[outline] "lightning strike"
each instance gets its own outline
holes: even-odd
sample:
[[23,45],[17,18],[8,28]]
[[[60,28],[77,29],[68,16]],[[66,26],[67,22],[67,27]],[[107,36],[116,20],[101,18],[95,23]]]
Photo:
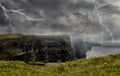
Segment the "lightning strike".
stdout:
[[100,25],[105,28],[105,29],[109,34],[111,36],[112,42],[114,39],[114,37],[112,33],[108,27],[104,24],[102,18],[100,14],[100,12],[96,4],[96,2],[97,1],[93,0],[92,1],[94,5],[94,10],[95,10],[99,20]]
[[28,16],[24,13],[19,10],[10,10],[6,9],[0,2],[0,7],[1,7],[4,14],[4,15],[8,21],[7,24],[8,22],[7,31],[9,33],[15,33],[15,29],[12,25],[11,22],[11,18],[9,17],[8,12],[10,12],[18,14],[24,16],[27,20],[32,21],[43,21],[43,19],[41,17],[40,19],[32,18]]
[[9,33],[13,33],[15,28],[12,26],[10,22],[11,20],[8,15],[6,10],[7,10],[0,2],[0,7],[1,7],[5,17],[7,18],[8,22],[7,21],[8,25],[7,30],[8,28],[7,32]]
[[32,18],[28,16],[24,13],[19,10],[8,10],[6,11],[14,13],[24,16],[27,20],[32,21],[42,21],[44,19],[39,18],[41,19],[38,19]]

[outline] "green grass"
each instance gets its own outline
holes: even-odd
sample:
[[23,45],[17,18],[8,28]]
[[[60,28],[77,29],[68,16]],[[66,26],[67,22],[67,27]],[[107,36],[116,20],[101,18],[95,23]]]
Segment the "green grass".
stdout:
[[17,38],[21,38],[23,36],[29,36],[27,37],[32,36],[37,36],[41,38],[54,38],[54,39],[58,38],[67,37],[69,35],[37,35],[25,34],[26,35],[17,33],[15,34],[6,34],[0,35],[0,41],[3,40],[12,39]]
[[5,35],[0,35],[0,41],[10,39],[19,38],[23,36],[22,34],[3,34]]
[[70,62],[67,62],[63,64],[56,64],[48,66],[42,66],[38,65],[39,63],[37,62],[35,66],[34,63],[30,63],[34,65],[26,64],[25,62],[19,61],[0,61],[0,76],[120,76],[120,54],[117,55],[112,55],[104,57],[95,58],[89,59],[82,59]]

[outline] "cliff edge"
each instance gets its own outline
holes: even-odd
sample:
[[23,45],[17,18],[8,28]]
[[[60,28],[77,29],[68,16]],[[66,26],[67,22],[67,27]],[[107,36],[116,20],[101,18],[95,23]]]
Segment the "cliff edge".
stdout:
[[3,60],[15,60],[30,61],[34,61],[51,62],[61,62],[70,61],[74,59],[73,50],[71,46],[71,44],[70,40],[69,35],[41,35],[43,36],[31,35],[15,34],[8,34],[4,35],[0,35],[0,59]]

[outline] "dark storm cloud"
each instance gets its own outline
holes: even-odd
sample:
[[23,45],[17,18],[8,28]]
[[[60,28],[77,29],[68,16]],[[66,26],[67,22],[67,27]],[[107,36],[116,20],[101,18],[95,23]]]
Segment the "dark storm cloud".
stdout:
[[6,26],[8,22],[8,20],[5,15],[4,12],[3,8],[1,6],[0,9],[0,25],[3,26],[5,25]]
[[49,9],[47,10],[53,9],[58,10],[60,5],[66,1],[66,0],[65,1],[57,0],[28,0],[29,4],[32,5],[34,5],[32,6],[36,8],[40,8]]
[[[39,32],[38,30],[36,31],[35,29],[45,30],[49,32],[49,31],[54,32],[63,32],[68,33],[75,32],[79,34],[80,33],[89,33],[93,34],[98,33],[105,30],[100,24],[98,19],[97,15],[95,15],[94,9],[94,5],[92,1],[90,0],[0,0],[0,2],[6,9],[11,10],[22,10],[19,12],[26,13],[24,14],[32,18],[41,18],[44,20],[42,21],[30,21],[26,19],[26,17],[21,14],[16,13],[12,12],[8,12],[8,14],[11,19],[12,26],[14,26],[17,30],[19,32],[24,31],[22,32],[26,32],[25,28],[29,28],[32,30],[26,30],[29,32],[34,31]],[[100,11],[103,15],[105,19],[108,19],[106,23],[106,24],[110,24],[109,23],[110,19],[108,18],[108,13],[111,17],[114,14],[119,14],[118,6],[117,8],[116,6],[109,4],[108,6],[105,2],[105,0],[98,0],[96,1],[100,4],[99,5],[105,4],[107,5],[100,8],[99,9]],[[3,23],[5,22],[3,17],[5,16],[1,15],[0,22]],[[111,24],[111,25],[107,26],[111,29],[109,30],[113,30],[108,26],[115,26]],[[42,32],[44,31],[39,31]],[[113,21],[114,23],[114,20]]]
[[89,10],[93,10],[94,6],[93,3],[89,2],[88,2],[85,0],[78,0],[76,3],[70,2],[68,7],[71,9],[82,9]]
[[100,9],[100,10],[108,14],[120,14],[120,12],[119,7],[112,5],[109,4],[101,8]]

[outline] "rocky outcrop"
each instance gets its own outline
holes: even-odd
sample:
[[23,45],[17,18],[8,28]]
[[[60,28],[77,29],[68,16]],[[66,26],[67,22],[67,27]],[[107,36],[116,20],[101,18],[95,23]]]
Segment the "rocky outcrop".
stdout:
[[22,35],[22,36],[14,38],[8,38],[0,40],[0,59],[9,60],[17,60],[30,61],[34,61],[51,62],[62,62],[69,61],[74,59],[73,53],[73,49],[71,47],[71,43],[68,35],[52,36],[41,36],[27,35],[29,36]]

